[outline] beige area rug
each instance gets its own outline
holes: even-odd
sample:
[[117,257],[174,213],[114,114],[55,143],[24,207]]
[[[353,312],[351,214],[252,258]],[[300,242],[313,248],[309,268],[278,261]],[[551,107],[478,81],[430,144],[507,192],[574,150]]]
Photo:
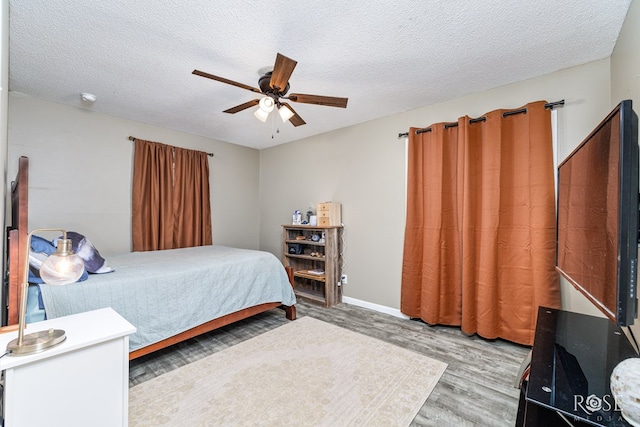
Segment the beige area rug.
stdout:
[[129,418],[130,426],[345,426],[406,426],[410,424],[446,369],[446,364],[382,341],[309,317],[303,317],[258,336],[138,385],[130,389]]

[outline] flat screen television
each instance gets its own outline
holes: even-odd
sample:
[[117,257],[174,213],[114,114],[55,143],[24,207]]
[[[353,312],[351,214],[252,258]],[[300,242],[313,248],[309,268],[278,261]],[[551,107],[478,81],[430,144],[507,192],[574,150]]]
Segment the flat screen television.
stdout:
[[637,292],[638,241],[639,235],[639,197],[638,193],[639,181],[638,118],[632,108],[632,100],[624,100],[616,107],[558,167],[557,256],[556,268],[572,285],[582,293],[608,317],[620,326],[632,325],[638,313]]

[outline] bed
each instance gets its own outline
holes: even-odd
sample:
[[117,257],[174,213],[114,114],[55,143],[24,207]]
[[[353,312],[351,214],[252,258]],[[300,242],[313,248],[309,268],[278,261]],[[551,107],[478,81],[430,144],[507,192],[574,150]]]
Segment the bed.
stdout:
[[[135,252],[109,257],[108,263],[115,271],[104,274],[90,274],[88,280],[63,286],[42,285],[38,288],[30,285],[28,304],[32,307],[39,291],[47,319],[110,306],[136,327],[138,331],[130,337],[130,360],[215,329],[275,308],[283,308],[287,319],[295,320],[296,315],[292,271],[285,268],[272,253],[214,245],[190,248],[144,252]],[[7,278],[5,292],[8,326],[17,323],[21,296],[20,287],[24,280],[25,251],[28,233],[28,158],[20,157],[18,175],[11,188],[11,210],[12,224],[7,230],[8,247]]]

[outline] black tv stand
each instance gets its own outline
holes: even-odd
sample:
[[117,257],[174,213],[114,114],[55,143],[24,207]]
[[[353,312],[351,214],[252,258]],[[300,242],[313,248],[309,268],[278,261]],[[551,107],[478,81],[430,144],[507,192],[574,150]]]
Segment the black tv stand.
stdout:
[[529,376],[522,386],[516,426],[631,426],[622,417],[611,394],[609,381],[612,371],[619,362],[629,357],[637,357],[637,353],[622,330],[608,319],[541,307],[539,311]]

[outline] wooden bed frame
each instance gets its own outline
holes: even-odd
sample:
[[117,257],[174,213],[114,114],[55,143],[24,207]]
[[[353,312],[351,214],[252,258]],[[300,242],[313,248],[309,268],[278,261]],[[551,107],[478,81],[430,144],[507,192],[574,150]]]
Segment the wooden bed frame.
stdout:
[[[7,259],[8,279],[5,289],[5,298],[7,307],[7,325],[14,325],[18,323],[19,311],[21,295],[20,288],[24,280],[25,251],[28,234],[28,157],[19,157],[19,168],[16,178],[12,183],[11,194],[11,210],[12,224],[7,230]],[[220,317],[158,342],[130,352],[129,359],[134,359],[199,335],[277,307],[284,308],[288,320],[296,320],[296,306],[284,306],[279,302],[270,302],[251,307]],[[289,281],[293,285],[293,272],[291,267],[285,267]]]

